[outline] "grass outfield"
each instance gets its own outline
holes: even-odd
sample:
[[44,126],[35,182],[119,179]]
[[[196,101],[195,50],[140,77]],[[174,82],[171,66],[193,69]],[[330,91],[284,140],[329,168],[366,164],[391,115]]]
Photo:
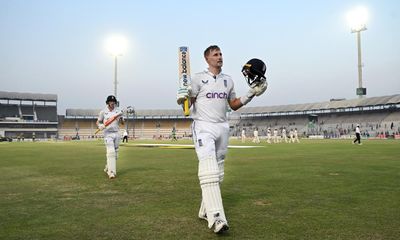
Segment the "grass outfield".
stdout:
[[[400,141],[364,141],[362,146],[352,145],[349,140],[304,140],[299,144],[285,144],[267,145],[263,148],[247,149],[230,149],[228,154],[222,191],[225,209],[231,228],[227,234],[216,235],[206,228],[206,221],[197,219],[200,196],[200,189],[197,177],[197,159],[193,149],[171,149],[135,147],[131,144],[121,144],[120,155],[117,165],[118,177],[109,181],[103,172],[105,161],[105,148],[102,142],[24,142],[0,143],[0,239],[209,239],[213,238],[236,239],[400,239]],[[242,145],[237,140],[230,144]]]

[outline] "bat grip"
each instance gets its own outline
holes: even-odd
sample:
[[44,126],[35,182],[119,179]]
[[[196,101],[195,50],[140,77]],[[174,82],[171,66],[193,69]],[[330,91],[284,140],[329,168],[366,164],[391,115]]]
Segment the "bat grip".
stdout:
[[189,99],[187,99],[189,98],[185,99],[184,104],[184,114],[186,117],[190,115],[189,104]]

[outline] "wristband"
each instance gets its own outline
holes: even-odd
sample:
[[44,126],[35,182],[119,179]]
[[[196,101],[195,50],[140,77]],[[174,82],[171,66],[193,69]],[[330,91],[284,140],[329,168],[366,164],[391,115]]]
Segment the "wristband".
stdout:
[[252,99],[253,99],[254,95],[249,97],[250,96],[247,95],[240,97],[240,102],[244,105],[248,104]]

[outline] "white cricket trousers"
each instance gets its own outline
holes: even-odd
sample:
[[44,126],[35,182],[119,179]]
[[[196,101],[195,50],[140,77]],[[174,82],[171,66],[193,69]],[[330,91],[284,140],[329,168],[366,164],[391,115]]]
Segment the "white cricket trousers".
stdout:
[[106,164],[107,168],[107,172],[109,175],[112,171],[115,175],[117,173],[116,168],[116,161],[118,158],[118,153],[120,140],[120,136],[119,132],[112,132],[108,133],[104,133],[104,139],[106,147],[106,152],[107,162]]
[[199,163],[198,170],[198,175],[202,192],[202,203],[199,212],[199,216],[207,216],[209,229],[212,227],[217,217],[225,221],[226,221],[220,189],[220,184],[223,180],[224,174],[224,162],[227,151],[229,138],[229,125],[227,122],[223,123],[212,123],[201,121],[194,121],[192,125],[193,139]]

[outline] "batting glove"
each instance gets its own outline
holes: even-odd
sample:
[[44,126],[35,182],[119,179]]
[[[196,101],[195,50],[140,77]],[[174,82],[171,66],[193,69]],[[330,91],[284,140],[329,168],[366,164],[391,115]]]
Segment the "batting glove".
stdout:
[[259,83],[255,84],[252,86],[251,87],[249,91],[250,92],[254,93],[255,96],[259,96],[265,92],[268,86],[268,85],[267,81],[263,81],[261,82],[257,82]]
[[253,98],[255,96],[259,96],[265,92],[267,88],[268,85],[266,81],[262,81],[264,82],[258,82],[258,83],[251,86],[247,94],[241,97],[240,100],[243,105],[245,105],[250,102]]
[[179,105],[184,103],[185,100],[188,99],[191,93],[191,88],[189,87],[180,87],[177,92],[177,102]]

